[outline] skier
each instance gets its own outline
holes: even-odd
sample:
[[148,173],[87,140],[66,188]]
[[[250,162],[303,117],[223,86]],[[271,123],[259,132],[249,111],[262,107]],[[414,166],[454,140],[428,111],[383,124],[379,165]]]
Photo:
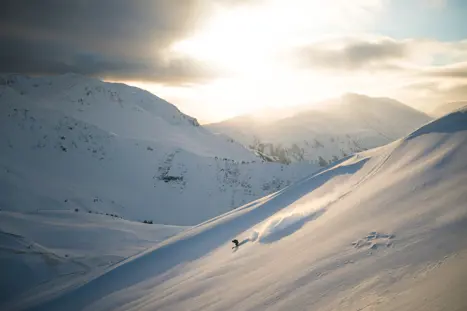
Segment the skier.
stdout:
[[239,246],[239,243],[237,239],[233,239],[235,240],[231,240],[233,241],[231,242],[235,244],[235,246],[231,248],[235,248]]

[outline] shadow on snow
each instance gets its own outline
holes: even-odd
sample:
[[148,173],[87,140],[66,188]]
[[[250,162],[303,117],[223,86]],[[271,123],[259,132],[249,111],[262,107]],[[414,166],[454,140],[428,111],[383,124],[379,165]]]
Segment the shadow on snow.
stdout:
[[[80,310],[102,298],[155,277],[178,265],[194,261],[214,250],[255,225],[266,219],[285,207],[293,203],[336,176],[355,173],[366,163],[367,158],[353,164],[319,172],[272,195],[270,199],[258,207],[254,206],[229,215],[225,217],[219,217],[216,221],[207,223],[203,226],[198,226],[179,235],[156,247],[129,260],[94,279],[47,302],[37,305],[29,310]],[[290,234],[302,227],[306,222],[321,215],[314,213],[300,221],[283,232],[272,237],[270,241]],[[245,239],[241,244],[247,243],[251,239]]]

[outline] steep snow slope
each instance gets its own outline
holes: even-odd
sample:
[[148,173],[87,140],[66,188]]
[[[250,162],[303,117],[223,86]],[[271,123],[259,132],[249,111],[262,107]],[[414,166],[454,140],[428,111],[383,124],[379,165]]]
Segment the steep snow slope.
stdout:
[[[407,137],[380,148],[357,154],[296,183],[287,188],[208,221],[165,241],[156,247],[117,265],[99,277],[91,277],[79,287],[72,287],[50,301],[47,293],[37,293],[42,300],[22,300],[10,308],[21,306],[33,310],[307,310],[465,310],[467,306],[465,295],[467,288],[467,195],[465,191],[467,173],[467,109],[427,124]],[[230,241],[233,237],[239,239],[241,246],[232,251]]]
[[183,225],[193,225],[277,190],[316,170],[314,165],[286,165],[264,163],[245,148],[220,135],[214,135],[198,125],[194,119],[184,115],[173,106],[142,90],[118,84],[111,84],[75,75],[45,78],[29,78],[21,76],[7,76],[0,87],[0,206],[8,211],[79,210],[115,214],[131,220],[152,220],[156,223]]
[[375,98],[354,94],[348,94],[342,97],[322,103],[321,108],[309,109],[302,107],[301,112],[293,116],[277,120],[257,122],[255,118],[246,116],[206,126],[213,131],[226,134],[243,144],[283,162],[310,161],[324,165],[331,161],[335,161],[350,154],[389,143],[406,135],[415,129],[429,121],[430,117],[399,102],[386,98]]

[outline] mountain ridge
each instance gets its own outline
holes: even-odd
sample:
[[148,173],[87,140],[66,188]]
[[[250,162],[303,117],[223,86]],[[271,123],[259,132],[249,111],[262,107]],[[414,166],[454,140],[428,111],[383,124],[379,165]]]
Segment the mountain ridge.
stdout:
[[282,162],[288,163],[300,161],[307,161],[324,166],[347,155],[386,144],[401,137],[432,119],[427,115],[392,99],[386,98],[374,98],[357,94],[347,94],[342,97],[322,103],[321,107],[307,109],[303,107],[299,113],[266,123],[255,123],[252,117],[245,116],[240,124],[235,123],[237,119],[233,119],[207,126],[212,132],[225,134],[253,150],[258,150],[267,155],[280,158]]
[[[120,84],[111,84],[77,75],[39,78],[16,76],[5,79],[0,84],[0,141],[2,152],[0,163],[3,169],[0,173],[1,194],[0,203],[5,210],[30,212],[44,209],[63,210],[80,210],[118,215],[131,220],[149,220],[164,224],[192,225],[283,187],[318,167],[311,165],[286,166],[279,163],[266,163],[242,146],[223,136],[212,134],[176,108],[148,92]],[[72,88],[63,88],[65,84]]]

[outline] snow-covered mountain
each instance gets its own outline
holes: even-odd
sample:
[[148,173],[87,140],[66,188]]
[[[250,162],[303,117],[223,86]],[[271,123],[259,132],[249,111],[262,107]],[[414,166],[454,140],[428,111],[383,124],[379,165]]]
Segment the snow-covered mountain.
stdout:
[[[467,172],[467,110],[462,110],[425,125],[408,136],[383,147],[359,153],[310,176],[280,191],[205,222],[163,242],[155,247],[116,265],[99,275],[94,274],[81,278],[79,285],[61,284],[58,296],[53,296],[54,291],[45,291],[24,297],[8,307],[27,307],[31,310],[334,310],[467,310],[465,294],[467,283],[467,195],[465,188]],[[240,247],[232,250],[230,241],[235,238],[240,241]]]
[[437,106],[429,113],[432,115],[438,117],[445,115],[460,109],[467,107],[467,101],[456,101],[458,102],[454,102],[444,103]]
[[269,122],[264,120],[258,121],[253,116],[243,116],[206,126],[215,133],[222,133],[231,137],[235,140],[269,158],[287,163],[301,161],[310,161],[323,166],[351,154],[386,144],[402,137],[432,119],[427,115],[389,98],[373,98],[366,96],[354,94],[347,94],[340,98],[327,101],[312,109],[305,107],[301,107],[296,115],[278,119],[273,119]]
[[313,165],[286,165],[265,163],[241,145],[222,135],[215,135],[199,125],[196,120],[182,113],[174,106],[148,92],[121,84],[112,84],[74,74],[53,77],[29,77],[17,75],[2,75],[0,79],[0,208],[10,211],[77,210],[84,212],[114,214],[130,220],[151,220],[157,223],[177,225],[193,225],[284,187],[315,170]]

